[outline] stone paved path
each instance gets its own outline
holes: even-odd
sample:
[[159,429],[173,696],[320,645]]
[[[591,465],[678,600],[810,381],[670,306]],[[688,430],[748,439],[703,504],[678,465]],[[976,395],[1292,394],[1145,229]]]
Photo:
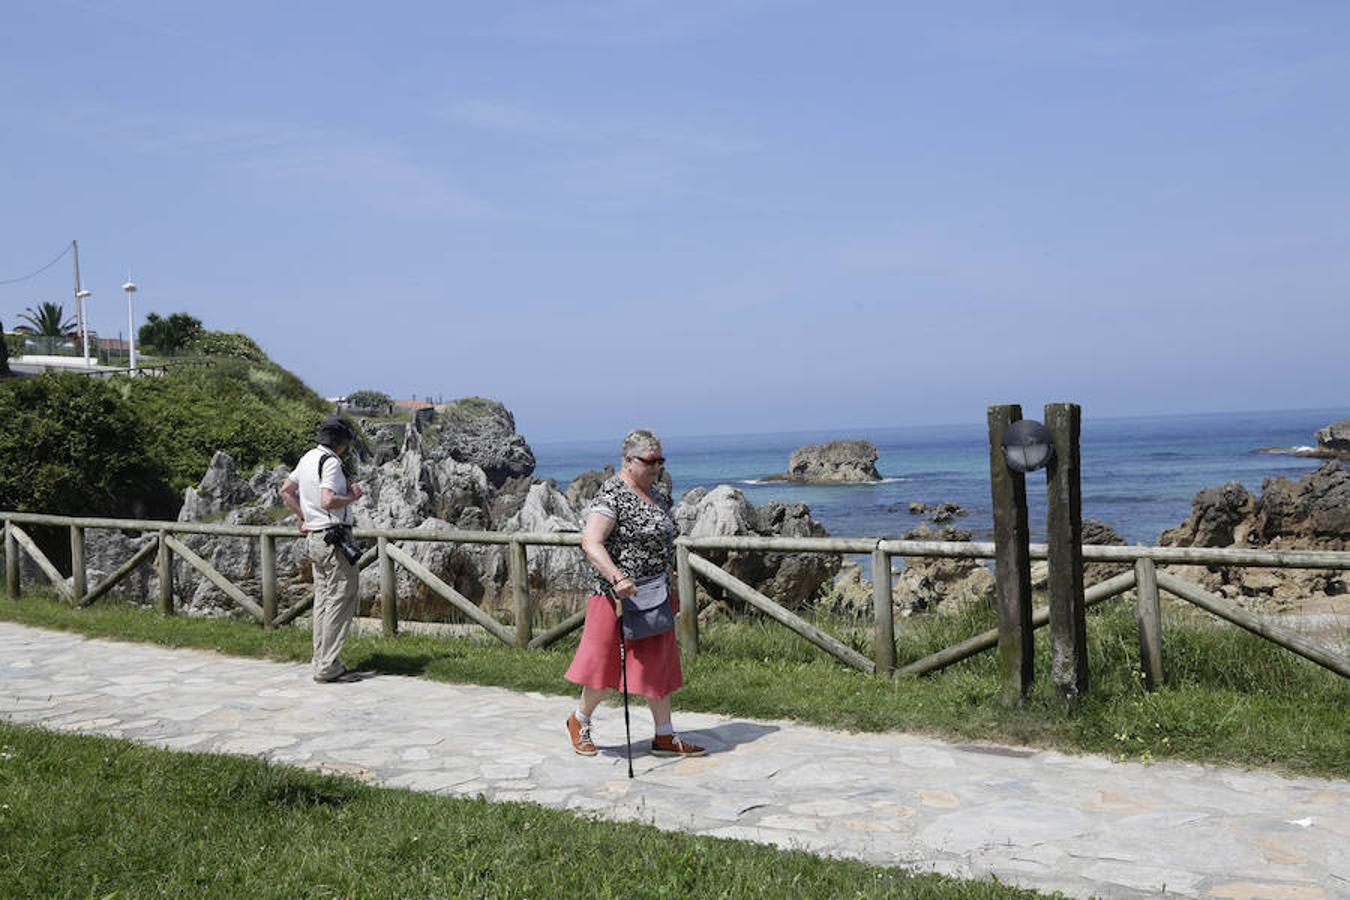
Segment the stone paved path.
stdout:
[[382,786],[537,803],[618,820],[650,821],[663,828],[742,839],[968,877],[988,878],[1080,896],[1132,897],[1171,892],[1186,896],[1319,898],[1350,897],[1350,782],[1278,776],[1176,763],[1119,765],[1104,758],[1002,747],[959,745],[903,734],[845,734],[785,723],[677,713],[676,725],[716,752],[702,759],[664,760],[644,754],[651,723],[644,709],[635,710],[637,780],[626,779],[621,710],[605,708],[597,716],[598,758],[577,758],[566,741],[562,723],[574,704],[565,698],[386,676],[346,685],[315,685],[306,666],[227,657],[208,652],[104,641],[0,623],[0,717],[59,730],[118,736],[171,749],[258,756],[281,763],[345,773]]

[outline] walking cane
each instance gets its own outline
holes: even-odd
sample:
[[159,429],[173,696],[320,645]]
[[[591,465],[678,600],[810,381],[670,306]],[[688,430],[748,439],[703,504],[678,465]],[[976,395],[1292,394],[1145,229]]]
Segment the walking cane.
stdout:
[[[628,769],[628,775],[630,779],[634,778],[632,758],[631,733],[626,658],[626,648],[623,633],[623,624],[621,611],[618,615],[618,640],[622,677],[622,684]],[[622,601],[614,595],[612,591],[607,591],[611,599],[622,609]]]

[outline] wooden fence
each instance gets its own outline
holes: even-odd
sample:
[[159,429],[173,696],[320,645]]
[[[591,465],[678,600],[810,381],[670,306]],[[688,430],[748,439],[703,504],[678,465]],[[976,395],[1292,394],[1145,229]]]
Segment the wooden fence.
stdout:
[[[677,575],[687,598],[677,618],[677,634],[685,656],[699,653],[699,620],[694,585],[697,579],[744,602],[847,665],[866,672],[912,676],[930,673],[999,645],[999,629],[994,629],[897,669],[891,578],[875,576],[892,571],[893,557],[994,559],[994,543],[892,540],[872,538],[680,537],[676,543]],[[76,606],[88,606],[154,555],[159,578],[158,609],[173,614],[173,559],[178,556],[268,629],[287,624],[310,608],[312,598],[278,610],[277,541],[300,538],[295,528],[77,517],[0,512],[4,524],[5,586],[9,597],[19,596],[19,552],[27,553],[60,594]],[[392,635],[399,630],[394,566],[400,566],[497,640],[524,650],[548,646],[581,626],[585,610],[536,635],[533,630],[533,609],[527,578],[528,546],[580,547],[579,533],[517,533],[420,529],[357,529],[356,538],[373,542],[357,566],[379,565],[379,595],[385,633]],[[1350,659],[1182,579],[1155,569],[1163,564],[1350,570],[1350,552],[1082,545],[1083,561],[1130,564],[1134,568],[1084,590],[1086,607],[1135,589],[1142,669],[1149,689],[1163,682],[1163,644],[1159,591],[1164,591],[1350,679]],[[816,553],[871,556],[874,574],[874,642],[870,659],[720,568],[706,553],[750,553]],[[507,546],[515,627],[500,622],[417,561],[394,542],[417,541]],[[261,597],[250,597],[179,539],[187,534],[250,538],[260,541]],[[87,529],[110,529],[158,535],[98,584],[88,585],[83,539]],[[23,528],[27,524],[69,529],[72,575],[62,575]],[[1039,629],[1050,620],[1048,608],[1033,612],[1031,626]],[[1031,559],[1048,559],[1048,546],[1034,544],[1029,547]]]

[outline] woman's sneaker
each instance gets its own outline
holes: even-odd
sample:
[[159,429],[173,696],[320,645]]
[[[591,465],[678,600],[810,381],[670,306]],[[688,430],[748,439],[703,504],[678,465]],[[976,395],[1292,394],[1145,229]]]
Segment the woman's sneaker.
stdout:
[[597,755],[597,749],[591,738],[591,724],[581,724],[574,712],[568,718],[566,725],[573,749],[578,755],[593,756]]
[[651,752],[654,756],[665,757],[700,756],[706,754],[705,748],[683,741],[677,733],[670,735],[658,735],[653,738]]

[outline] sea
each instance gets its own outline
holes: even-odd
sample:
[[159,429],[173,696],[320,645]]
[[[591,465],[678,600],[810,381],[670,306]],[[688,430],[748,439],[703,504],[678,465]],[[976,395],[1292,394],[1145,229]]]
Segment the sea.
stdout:
[[[958,504],[969,512],[952,523],[979,540],[992,539],[987,424],[981,420],[961,424],[697,436],[661,435],[676,499],[692,488],[734,485],[756,506],[770,500],[804,504],[831,535],[842,537],[900,537],[926,519],[908,511],[910,502]],[[1081,437],[1083,516],[1109,524],[1130,543],[1155,544],[1160,533],[1184,521],[1198,490],[1236,480],[1258,494],[1265,478],[1301,478],[1325,461],[1267,450],[1313,446],[1317,429],[1350,417],[1350,408],[1083,419]],[[882,483],[850,485],[795,485],[763,479],[786,470],[791,451],[805,444],[860,437],[877,445]],[[618,462],[621,434],[609,439],[531,444],[537,459],[536,477],[555,479],[562,488],[580,473]],[[1038,471],[1027,476],[1029,522],[1033,540],[1044,540],[1046,500],[1045,479]]]

